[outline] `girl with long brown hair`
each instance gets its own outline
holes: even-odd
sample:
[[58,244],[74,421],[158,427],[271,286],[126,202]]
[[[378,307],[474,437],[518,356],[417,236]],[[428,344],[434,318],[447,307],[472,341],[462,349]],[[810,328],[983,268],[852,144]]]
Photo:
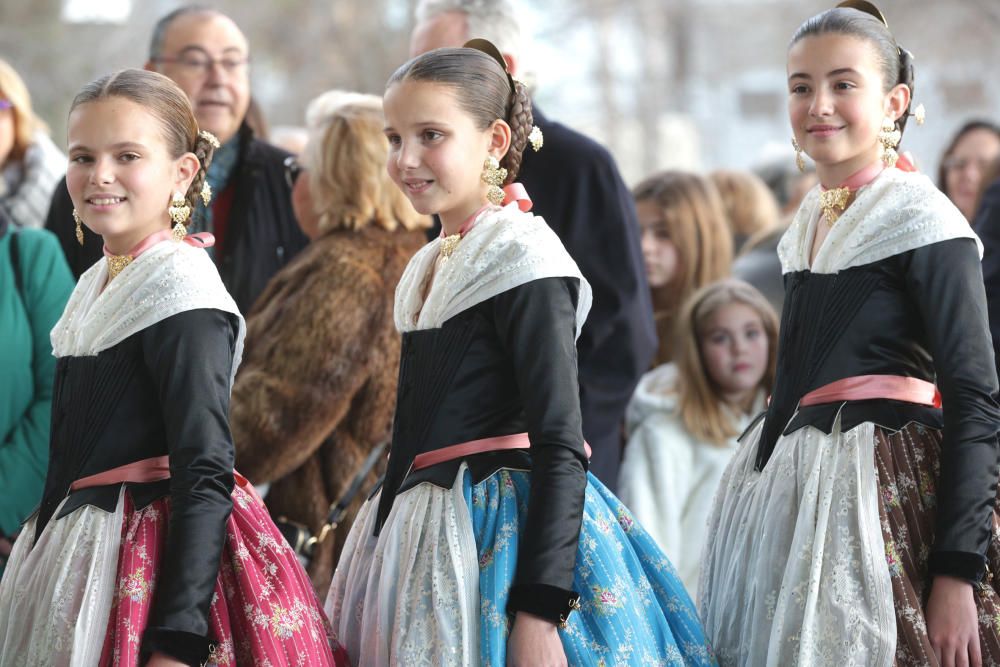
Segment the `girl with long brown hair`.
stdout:
[[674,362],[657,367],[642,378],[627,411],[628,438],[619,485],[622,500],[673,561],[688,590],[693,594],[697,587],[700,553],[706,539],[705,524],[719,480],[737,445],[736,438],[762,408],[773,386],[777,341],[778,318],[764,297],[748,283],[727,278],[701,288],[686,301],[677,320]]
[[682,303],[700,287],[729,275],[733,254],[733,243],[721,199],[715,186],[708,178],[691,173],[676,171],[668,171],[648,177],[632,190],[641,229],[642,250],[650,287],[659,343],[654,366],[672,361],[674,321]]

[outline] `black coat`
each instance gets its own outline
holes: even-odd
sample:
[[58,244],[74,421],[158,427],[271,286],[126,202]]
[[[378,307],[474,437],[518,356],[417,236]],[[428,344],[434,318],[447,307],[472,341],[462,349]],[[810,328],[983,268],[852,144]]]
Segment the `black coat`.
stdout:
[[[291,205],[291,193],[284,174],[284,161],[288,153],[256,138],[245,124],[239,132],[240,156],[230,187],[235,188],[223,245],[214,254],[223,282],[243,313],[247,313],[268,282],[308,241],[297,225]],[[45,227],[57,235],[76,279],[101,257],[103,244],[101,237],[85,230],[83,247],[77,243],[72,215],[73,206],[64,178],[55,190]]]
[[984,253],[982,267],[988,306],[990,326],[995,358],[1000,370],[1000,179],[998,179],[985,191],[973,225],[984,246]]
[[544,134],[544,146],[537,154],[528,146],[517,181],[523,184],[534,203],[532,212],[543,217],[564,245],[593,289],[593,306],[578,341],[580,397],[584,434],[593,450],[590,469],[612,491],[616,486],[621,455],[623,418],[628,403],[642,374],[649,369],[657,344],[649,291],[640,246],[640,234],[633,200],[609,152],[589,138],[547,118],[536,108],[534,112],[535,122]]

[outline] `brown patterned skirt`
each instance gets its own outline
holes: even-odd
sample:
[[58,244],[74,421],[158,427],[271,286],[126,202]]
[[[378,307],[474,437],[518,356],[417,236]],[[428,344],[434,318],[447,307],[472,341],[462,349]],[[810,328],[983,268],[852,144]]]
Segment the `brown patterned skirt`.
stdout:
[[[897,640],[895,664],[901,667],[934,666],[938,664],[929,641],[923,612],[929,593],[927,563],[933,540],[936,511],[936,485],[939,475],[940,431],[911,423],[896,433],[875,427],[875,458],[880,494],[879,511],[891,579],[896,614]],[[984,667],[1000,667],[1000,588],[995,580],[977,589],[975,597],[979,613],[981,652]],[[1000,572],[1000,550],[998,546],[1000,523],[995,505],[993,516],[993,537],[987,555],[990,571]]]

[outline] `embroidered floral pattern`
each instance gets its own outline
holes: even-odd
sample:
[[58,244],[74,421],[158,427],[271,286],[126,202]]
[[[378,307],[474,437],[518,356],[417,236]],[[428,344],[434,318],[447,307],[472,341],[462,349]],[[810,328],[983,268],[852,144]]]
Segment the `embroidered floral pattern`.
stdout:
[[[940,464],[941,433],[918,424],[911,424],[897,432],[875,429],[875,458],[879,484],[882,489],[897,487],[905,490],[895,503],[886,502],[884,497],[879,509],[895,604],[897,637],[895,663],[899,667],[915,667],[934,663],[923,612],[929,580],[926,567],[934,535],[937,500],[935,490]],[[994,581],[979,587],[975,594],[980,630],[980,644],[983,665],[1000,665],[1000,597]],[[993,571],[1000,563],[1000,550],[995,539],[989,545],[987,555],[990,567]],[[994,509],[993,520],[995,530],[999,523]]]
[[[215,652],[206,664],[212,667],[233,667],[237,665],[305,665],[330,666],[338,664],[330,651],[330,634],[309,580],[271,522],[265,509],[254,502],[245,507],[236,502],[227,524],[227,538],[216,586],[211,598],[209,621]],[[126,495],[126,508],[119,571],[128,573],[121,577],[99,667],[133,666],[138,664],[141,639],[151,608],[154,584],[166,546],[169,500],[164,498],[139,511],[132,511]],[[344,658],[338,649],[338,661]]]
[[145,601],[149,592],[150,584],[145,575],[144,568],[140,568],[129,574],[121,579],[118,593],[120,598],[128,598],[133,602],[140,603]]

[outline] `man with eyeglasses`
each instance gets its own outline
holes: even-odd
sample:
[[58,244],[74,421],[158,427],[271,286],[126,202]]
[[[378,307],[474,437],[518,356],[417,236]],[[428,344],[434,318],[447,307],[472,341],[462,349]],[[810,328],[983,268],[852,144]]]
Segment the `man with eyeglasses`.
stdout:
[[[214,196],[210,205],[196,210],[189,231],[211,231],[217,238],[212,254],[224,282],[242,312],[247,313],[270,278],[309,242],[297,226],[291,206],[291,186],[298,171],[296,163],[285,164],[289,154],[255,137],[246,117],[251,103],[249,76],[249,45],[241,30],[230,18],[216,10],[199,6],[184,6],[162,17],[154,27],[146,69],[157,71],[172,79],[188,95],[200,128],[212,132],[221,142],[206,176]],[[87,231],[83,247],[76,242],[71,201],[64,184],[56,188],[46,226],[58,235],[76,278],[102,256],[101,238]]]

